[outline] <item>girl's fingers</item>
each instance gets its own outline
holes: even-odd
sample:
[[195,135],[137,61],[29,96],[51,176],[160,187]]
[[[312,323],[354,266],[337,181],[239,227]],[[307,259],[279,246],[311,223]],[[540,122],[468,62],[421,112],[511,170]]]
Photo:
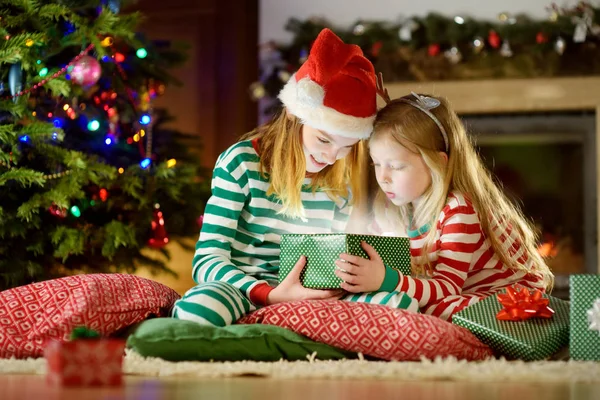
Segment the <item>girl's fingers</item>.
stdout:
[[341,288],[350,293],[359,293],[363,292],[363,291],[359,285],[353,285],[349,284],[346,282],[342,282],[340,285]]
[[364,258],[357,256],[352,255],[344,253],[341,253],[339,257],[340,257],[340,259],[356,265],[360,265],[362,260],[364,260]]
[[358,269],[359,267],[353,264],[348,262],[344,262],[340,260],[336,260],[335,262],[336,270],[355,275],[356,273],[357,275]]
[[337,277],[341,279],[345,282],[353,285],[358,284],[360,279],[358,276],[347,273],[339,270],[335,270],[334,272]]

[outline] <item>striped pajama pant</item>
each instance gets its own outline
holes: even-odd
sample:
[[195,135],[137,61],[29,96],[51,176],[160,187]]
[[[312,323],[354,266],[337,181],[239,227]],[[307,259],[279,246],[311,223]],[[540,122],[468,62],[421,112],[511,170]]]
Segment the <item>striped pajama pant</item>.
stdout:
[[[200,284],[186,292],[182,298],[175,303],[172,314],[174,318],[193,321],[203,325],[222,326],[230,325],[250,312],[254,311],[258,308],[246,298],[237,288],[225,282],[215,281]],[[419,308],[416,300],[402,292],[370,292],[372,293],[350,294],[340,300],[382,305],[417,312]]]

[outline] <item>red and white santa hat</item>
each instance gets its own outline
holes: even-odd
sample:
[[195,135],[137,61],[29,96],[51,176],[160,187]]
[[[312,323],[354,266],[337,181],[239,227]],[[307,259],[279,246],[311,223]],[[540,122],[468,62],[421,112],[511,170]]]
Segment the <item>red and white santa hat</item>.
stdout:
[[345,43],[329,29],[322,29],[312,46],[308,59],[288,81],[278,96],[289,112],[297,117],[305,124],[328,133],[356,139],[365,139],[370,136],[377,110],[376,101],[376,78],[373,65],[364,55],[359,46]]

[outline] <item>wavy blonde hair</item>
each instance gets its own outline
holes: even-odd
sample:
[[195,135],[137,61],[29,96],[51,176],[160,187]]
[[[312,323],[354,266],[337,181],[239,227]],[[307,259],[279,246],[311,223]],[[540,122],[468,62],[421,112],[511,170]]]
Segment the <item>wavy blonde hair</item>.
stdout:
[[[410,205],[396,207],[391,204],[381,189],[377,190],[373,208],[378,221],[389,221],[393,229],[408,229],[411,214],[415,226],[422,226],[437,220],[447,201],[448,194],[452,191],[458,191],[468,198],[479,215],[483,232],[490,242],[492,247],[503,263],[511,269],[522,270],[538,275],[543,281],[547,289],[551,289],[554,276],[537,250],[538,234],[531,223],[524,216],[519,208],[510,201],[494,181],[490,173],[482,163],[461,121],[445,98],[436,98],[442,103],[431,111],[441,123],[448,135],[448,161],[442,155],[445,151],[445,144],[439,128],[431,118],[418,109],[397,99],[390,102],[378,112],[370,141],[380,140],[387,135],[412,152],[421,156],[431,173],[432,183],[415,209]],[[426,256],[435,244],[436,230],[431,228],[425,239],[424,250],[421,256],[416,261],[418,273],[431,272],[431,263]],[[519,240],[531,262],[524,265],[509,254],[512,240],[507,240],[503,243],[500,236],[507,231],[512,231],[512,235]],[[527,264],[532,266],[530,271]]]
[[[244,135],[241,140],[251,140],[259,137],[260,167],[260,173],[271,181],[266,195],[277,195],[283,206],[279,213],[290,217],[301,218],[306,215],[301,200],[301,190],[306,174],[306,161],[302,141],[302,123],[296,116],[286,114],[285,108],[271,121]],[[368,155],[366,149],[366,141],[362,140],[353,146],[349,154],[335,163],[312,175],[312,181],[311,186],[314,193],[318,190],[325,191],[332,200],[338,201],[349,197],[351,192],[350,202],[356,208],[363,209],[365,205],[366,194],[365,190],[368,171]]]

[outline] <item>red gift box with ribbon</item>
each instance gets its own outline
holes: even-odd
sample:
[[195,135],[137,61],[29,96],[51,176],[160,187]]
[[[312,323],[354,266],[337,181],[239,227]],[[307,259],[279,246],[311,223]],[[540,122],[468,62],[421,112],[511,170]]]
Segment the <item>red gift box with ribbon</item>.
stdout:
[[44,355],[47,361],[47,382],[52,385],[67,386],[118,386],[122,384],[122,366],[125,344],[125,340],[109,339],[80,339],[68,342],[51,341],[46,344]]

